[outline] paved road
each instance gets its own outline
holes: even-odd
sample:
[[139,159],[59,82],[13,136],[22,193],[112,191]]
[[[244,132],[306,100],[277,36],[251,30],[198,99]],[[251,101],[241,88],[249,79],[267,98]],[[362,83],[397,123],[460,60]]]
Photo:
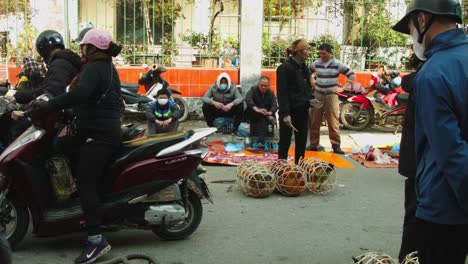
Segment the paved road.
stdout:
[[[355,163],[357,169],[337,169],[339,186],[335,192],[325,195],[303,194],[299,197],[288,198],[278,194],[262,199],[249,198],[242,195],[235,183],[210,183],[209,187],[214,197],[215,205],[204,204],[205,214],[200,227],[192,236],[185,240],[171,242],[158,240],[151,232],[145,231],[126,230],[105,234],[114,248],[105,260],[132,253],[143,253],[157,258],[160,263],[170,264],[267,263],[352,263],[351,257],[370,250],[381,250],[393,256],[398,254],[401,232],[403,193],[403,178],[397,175],[396,169],[367,169]],[[28,236],[20,249],[14,252],[14,264],[53,264],[72,263],[73,258],[79,254],[80,244],[84,234],[75,234],[54,238],[38,238]],[[208,167],[207,181],[235,180],[235,167]]]

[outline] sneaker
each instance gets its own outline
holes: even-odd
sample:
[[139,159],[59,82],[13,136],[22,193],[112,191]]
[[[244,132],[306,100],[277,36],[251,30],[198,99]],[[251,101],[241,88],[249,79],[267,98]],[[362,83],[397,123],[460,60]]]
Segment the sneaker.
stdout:
[[332,145],[333,152],[337,154],[345,154],[344,152],[340,147],[340,145]]
[[81,253],[75,260],[75,264],[89,264],[94,262],[100,257],[109,252],[111,248],[110,244],[107,242],[105,238],[102,238],[101,242],[99,244],[95,244],[87,240],[86,243],[85,247]]
[[320,145],[316,146],[313,146],[311,145],[307,147],[306,150],[313,151],[318,151],[322,152],[325,151],[324,147]]

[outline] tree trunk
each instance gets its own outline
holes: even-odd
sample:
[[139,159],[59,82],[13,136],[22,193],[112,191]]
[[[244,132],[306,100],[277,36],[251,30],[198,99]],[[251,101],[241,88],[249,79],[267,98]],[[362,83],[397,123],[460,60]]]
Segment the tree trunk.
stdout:
[[143,9],[145,24],[146,28],[147,46],[147,50],[148,52],[152,52],[153,44],[154,46],[154,41],[152,36],[152,32],[150,24],[149,10],[146,5],[147,4],[143,4]]
[[220,7],[218,11],[215,12],[212,18],[210,23],[209,40],[209,44],[208,48],[209,52],[211,52],[213,39],[214,33],[214,24],[216,19],[218,15],[224,11],[224,5],[222,0],[213,0],[213,12],[215,9],[218,2],[220,6]]

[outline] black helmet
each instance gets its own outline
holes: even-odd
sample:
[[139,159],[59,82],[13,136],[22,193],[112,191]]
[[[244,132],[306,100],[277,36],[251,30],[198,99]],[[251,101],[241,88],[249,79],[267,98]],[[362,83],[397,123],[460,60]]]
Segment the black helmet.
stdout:
[[42,32],[41,32],[37,38],[36,41],[36,49],[38,53],[39,53],[41,57],[46,58],[49,53],[52,49],[56,47],[62,49],[64,49],[64,43],[63,38],[59,32],[52,30],[46,30]]
[[81,42],[86,33],[90,30],[94,28],[92,27],[86,27],[88,28],[83,28],[85,29],[81,30],[77,38],[74,39],[73,42],[77,42],[77,43]]
[[393,26],[393,30],[406,34],[410,34],[408,26],[408,22],[410,17],[410,13],[417,11],[421,11],[429,13],[436,15],[445,16],[451,16],[456,18],[457,23],[462,24],[462,11],[461,6],[458,0],[411,0],[407,7],[405,15],[402,19]]

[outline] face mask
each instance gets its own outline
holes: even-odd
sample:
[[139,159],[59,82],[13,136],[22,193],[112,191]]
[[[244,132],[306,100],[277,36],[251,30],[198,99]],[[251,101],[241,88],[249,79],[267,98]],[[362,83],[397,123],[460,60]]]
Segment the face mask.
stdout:
[[226,90],[228,86],[226,85],[228,84],[220,84],[220,89],[224,91],[225,90]]
[[413,46],[413,50],[415,54],[419,59],[424,61],[428,59],[424,56],[425,49],[424,42],[424,40],[422,44],[418,42],[419,34],[417,30],[415,29],[414,28],[411,37],[412,35]]
[[160,98],[162,99],[157,99],[158,103],[161,105],[166,105],[168,103],[168,99],[164,98]]

